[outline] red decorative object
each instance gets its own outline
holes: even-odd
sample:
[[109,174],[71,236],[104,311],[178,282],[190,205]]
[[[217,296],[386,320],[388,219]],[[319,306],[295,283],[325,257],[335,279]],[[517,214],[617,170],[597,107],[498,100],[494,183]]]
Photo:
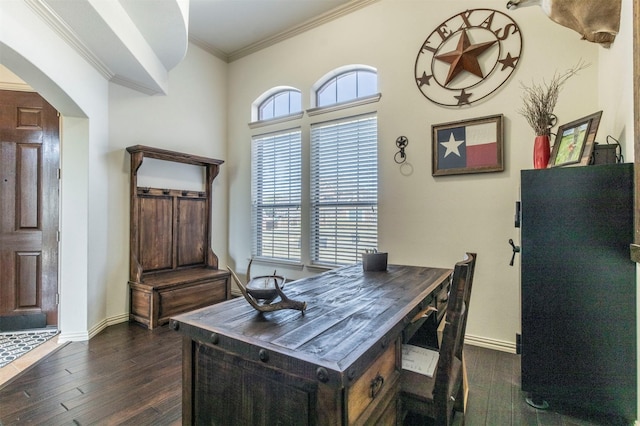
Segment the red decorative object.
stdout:
[[539,135],[535,137],[534,148],[534,152],[533,156],[535,169],[543,169],[547,168],[550,156],[550,141],[548,135]]

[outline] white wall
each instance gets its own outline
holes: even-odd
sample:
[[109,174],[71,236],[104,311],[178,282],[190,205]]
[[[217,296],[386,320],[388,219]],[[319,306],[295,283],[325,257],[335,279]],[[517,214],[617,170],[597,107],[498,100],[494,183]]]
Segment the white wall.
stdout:
[[[225,63],[190,43],[185,60],[169,73],[169,94],[165,96],[148,96],[112,83],[109,92],[109,146],[106,155],[108,166],[108,183],[109,211],[108,222],[110,251],[108,255],[106,268],[107,316],[114,317],[128,312],[129,222],[129,185],[130,157],[124,148],[134,145],[144,145],[223,160],[227,160],[226,143],[227,100],[226,86],[227,72]],[[204,177],[183,165],[161,161],[145,160],[139,172],[142,180],[148,179],[148,186],[167,187],[177,189],[200,188]],[[221,166],[213,185],[212,246],[219,259],[221,266],[226,264],[227,254],[227,163]],[[166,180],[166,174],[173,176]]]
[[[513,350],[515,333],[519,331],[519,269],[507,266],[511,255],[508,238],[519,242],[519,231],[513,228],[514,201],[518,198],[520,169],[532,168],[533,132],[516,110],[520,104],[520,82],[529,83],[568,69],[581,59],[593,65],[569,81],[562,91],[556,112],[561,123],[604,109],[598,140],[609,133],[622,142],[627,162],[632,160],[633,130],[631,76],[632,41],[630,2],[623,1],[623,24],[617,40],[609,51],[580,39],[579,35],[548,20],[537,7],[508,12],[519,25],[525,42],[519,66],[509,82],[486,101],[463,109],[437,107],[420,94],[413,79],[413,65],[421,44],[437,24],[468,8],[486,7],[505,12],[504,1],[381,0],[376,4],[227,65],[191,44],[185,61],[170,73],[169,96],[151,97],[107,82],[41,21],[24,2],[1,2],[3,24],[0,28],[0,62],[26,81],[63,113],[62,158],[61,326],[64,339],[81,340],[110,322],[126,319],[128,312],[128,194],[129,160],[124,147],[141,143],[226,160],[214,184],[213,245],[223,267],[228,264],[243,272],[250,254],[250,104],[267,89],[279,85],[290,85],[303,89],[303,101],[308,107],[310,88],[317,79],[338,66],[357,63],[375,66],[379,71],[382,100],[373,107],[378,111],[380,143],[380,249],[390,251],[390,262],[450,267],[467,250],[480,253],[468,330],[469,339],[502,349]],[[431,125],[461,119],[467,119],[502,113],[505,117],[505,172],[435,178],[431,176]],[[394,162],[395,140],[400,134],[410,138],[407,155],[414,172],[405,176]],[[293,279],[312,272],[277,269]],[[459,193],[466,202],[458,204],[451,195]],[[305,115],[303,126],[311,121]]]
[[88,173],[90,169],[99,173],[104,170],[99,157],[100,147],[106,143],[107,121],[107,82],[56,33],[49,28],[25,2],[1,2],[0,7],[2,22],[0,29],[0,62],[38,92],[68,119],[62,121],[62,133],[65,139],[61,146],[61,163],[62,175],[60,204],[61,208],[60,222],[62,231],[60,247],[60,316],[61,340],[84,340],[88,338],[89,320],[88,311],[94,317],[105,317],[105,301],[98,299],[102,286],[98,276],[104,270],[105,258],[101,256],[105,249],[104,234],[90,230],[101,226],[99,211],[106,211],[106,198],[102,197],[103,191],[102,179]]
[[[128,319],[129,159],[124,147],[143,144],[221,159],[226,158],[226,64],[194,46],[190,46],[186,59],[169,74],[170,92],[168,96],[152,97],[109,83],[23,2],[1,2],[0,9],[3,24],[0,28],[0,63],[19,77],[18,82],[10,73],[3,73],[5,83],[21,85],[23,80],[61,112],[61,213],[60,274],[59,278],[61,340],[86,340],[109,324]],[[214,183],[213,224],[213,247],[222,264],[226,264],[227,240],[226,172],[224,164]]]
[[622,0],[620,32],[615,41],[608,49],[599,49],[598,65],[599,77],[599,103],[603,111],[602,125],[606,131],[599,131],[597,139],[598,143],[607,143],[607,135],[611,136],[620,142],[625,162],[633,162],[634,153],[633,72],[633,3],[629,0]]
[[[450,267],[467,251],[476,251],[479,256],[468,328],[468,341],[513,351],[520,321],[519,296],[519,268],[508,266],[511,255],[509,237],[519,243],[519,232],[514,227],[514,203],[518,199],[520,170],[532,168],[533,132],[516,110],[521,106],[521,82],[528,84],[567,70],[582,60],[593,65],[568,81],[562,90],[556,111],[561,124],[598,111],[598,46],[581,40],[577,33],[553,23],[536,7],[507,13],[519,24],[524,40],[521,61],[510,81],[486,101],[461,109],[440,107],[423,98],[414,81],[413,68],[421,44],[436,26],[456,14],[474,7],[492,8],[506,13],[505,1],[460,1],[382,0],[363,9],[230,64],[229,81],[229,254],[231,264],[237,271],[244,271],[251,252],[250,209],[250,105],[262,93],[273,86],[286,85],[302,89],[304,106],[309,107],[309,88],[324,74],[337,67],[350,64],[365,64],[377,68],[382,99],[377,105],[379,130],[379,249],[389,252],[390,262],[396,263]],[[431,177],[431,125],[504,113],[505,172],[438,177]],[[409,144],[406,151],[414,172],[405,176],[393,159],[396,148],[394,141],[400,135],[408,136]],[[278,265],[278,272],[292,278],[308,274],[310,270],[290,270]],[[304,128],[310,121],[306,114],[302,121]]]
[[[633,61],[634,57],[633,44],[633,24],[634,20],[633,7],[633,2],[629,0],[622,0],[620,32],[615,41],[609,49],[599,49],[599,70],[600,74],[599,87],[600,105],[607,114],[603,116],[603,121],[611,136],[618,140],[621,145],[625,162],[634,162],[634,142],[636,137],[634,129],[634,96]],[[637,312],[640,312],[640,286],[637,285],[636,295]],[[637,315],[636,331],[640,336],[640,316]],[[637,284],[640,277],[640,268],[636,265],[636,276]],[[640,407],[640,380],[637,393],[638,401],[638,407]],[[637,357],[636,371],[640,371],[640,358]],[[599,142],[606,143],[606,137],[598,137]]]

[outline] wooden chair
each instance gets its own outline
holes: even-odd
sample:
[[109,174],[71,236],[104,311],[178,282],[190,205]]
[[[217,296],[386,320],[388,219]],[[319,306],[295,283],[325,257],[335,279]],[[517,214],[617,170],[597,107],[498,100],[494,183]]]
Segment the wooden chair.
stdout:
[[438,426],[453,424],[454,410],[464,412],[465,391],[463,384],[463,347],[467,316],[476,258],[476,253],[467,253],[465,260],[456,263],[453,273],[441,344],[439,351],[437,364],[433,377],[403,369],[401,379],[401,401],[404,419],[409,412],[413,416],[418,415],[433,419],[433,423]]

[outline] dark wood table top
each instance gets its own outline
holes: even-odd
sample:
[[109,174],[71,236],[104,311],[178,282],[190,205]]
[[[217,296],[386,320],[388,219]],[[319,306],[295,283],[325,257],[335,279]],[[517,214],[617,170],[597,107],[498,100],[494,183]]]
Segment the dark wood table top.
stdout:
[[355,264],[289,283],[283,289],[289,298],[307,303],[306,311],[285,310],[261,313],[252,308],[244,298],[234,299],[174,317],[171,326],[193,340],[212,345],[224,350],[289,371],[295,370],[303,376],[316,377],[319,366],[330,376],[328,381],[345,382],[345,376],[353,376],[360,367],[366,365],[396,339],[414,315],[427,306],[420,306],[423,300],[441,288],[451,274],[451,269],[412,266],[390,265],[385,272],[363,272],[361,264]]

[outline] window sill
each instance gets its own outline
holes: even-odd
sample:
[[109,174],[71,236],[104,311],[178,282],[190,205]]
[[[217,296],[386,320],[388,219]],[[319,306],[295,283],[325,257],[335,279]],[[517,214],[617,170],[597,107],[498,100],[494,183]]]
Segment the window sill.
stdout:
[[330,112],[337,111],[344,109],[378,102],[381,98],[381,93],[367,97],[357,99],[352,101],[348,101],[340,103],[325,107],[320,107],[312,108],[307,110],[307,114],[311,117],[317,115]]
[[249,123],[249,128],[252,129],[259,128],[276,124],[282,123],[299,119],[303,117],[304,112],[300,112],[300,113],[288,115],[287,116],[266,120],[257,121]]
[[305,265],[299,262],[283,260],[267,258],[255,257],[254,256],[253,261],[254,264],[269,265],[276,265],[292,269],[299,270],[303,270]]
[[315,272],[324,272],[338,268],[339,266],[335,265],[321,264],[308,264],[304,266],[310,271]]

